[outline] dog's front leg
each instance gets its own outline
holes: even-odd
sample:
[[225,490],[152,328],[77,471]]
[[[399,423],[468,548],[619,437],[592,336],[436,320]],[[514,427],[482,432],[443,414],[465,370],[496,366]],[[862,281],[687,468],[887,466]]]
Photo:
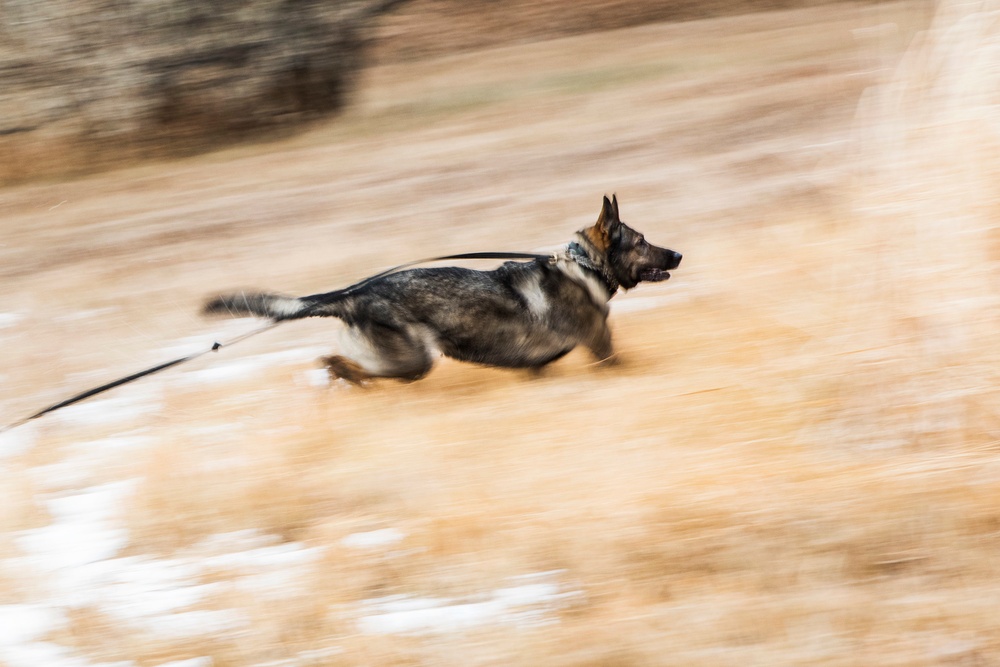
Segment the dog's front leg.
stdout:
[[614,350],[611,337],[611,331],[607,324],[606,320],[601,320],[592,335],[590,340],[586,345],[601,366],[612,366],[620,364],[620,360],[617,354]]

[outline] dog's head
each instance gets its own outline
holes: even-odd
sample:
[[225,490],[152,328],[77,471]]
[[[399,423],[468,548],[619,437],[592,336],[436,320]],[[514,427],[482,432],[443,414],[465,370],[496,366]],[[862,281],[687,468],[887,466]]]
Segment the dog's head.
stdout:
[[667,280],[670,276],[669,271],[677,268],[682,258],[681,254],[669,249],[649,244],[641,233],[631,228],[620,220],[617,199],[614,195],[611,200],[604,196],[602,210],[596,223],[591,227],[584,229],[582,233],[594,248],[603,255],[602,259],[619,283],[622,288],[629,289],[641,282],[657,282]]

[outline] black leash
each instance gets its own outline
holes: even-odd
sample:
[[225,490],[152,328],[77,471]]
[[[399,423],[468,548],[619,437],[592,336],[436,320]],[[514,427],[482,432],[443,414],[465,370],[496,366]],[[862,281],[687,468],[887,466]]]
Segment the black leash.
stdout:
[[183,357],[166,362],[85,391],[67,399],[43,409],[29,416],[1,428],[0,433],[13,429],[41,416],[71,405],[114,388],[192,360],[219,349],[229,346],[273,328],[281,322],[273,321],[264,326],[242,335],[224,343],[216,342],[208,349]]
[[[216,342],[208,349],[160,364],[87,390],[41,410],[29,416],[0,428],[0,433],[10,430],[42,416],[120,386],[193,360],[224,347],[228,347],[278,326],[282,321],[271,321],[266,325],[222,343]],[[386,270],[365,279],[338,292],[349,293],[378,279],[399,271],[421,264],[447,260],[478,259],[526,259],[544,261],[552,260],[555,256],[514,252],[477,252],[443,256],[409,262]]]

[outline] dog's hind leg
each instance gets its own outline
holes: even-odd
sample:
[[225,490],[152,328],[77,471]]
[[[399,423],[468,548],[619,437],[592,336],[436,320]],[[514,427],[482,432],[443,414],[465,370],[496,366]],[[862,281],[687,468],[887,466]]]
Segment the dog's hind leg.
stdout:
[[361,366],[347,358],[340,356],[334,355],[332,356],[322,357],[321,360],[325,365],[331,381],[338,379],[343,379],[352,384],[356,385],[360,385],[366,380],[372,378]]
[[535,378],[542,377],[551,363],[560,359],[567,355],[573,348],[569,347],[541,360],[527,367],[531,377]]
[[343,355],[322,358],[332,378],[342,378],[353,384],[361,384],[367,380],[375,378],[392,378],[404,381],[413,381],[421,378],[428,373],[433,364],[432,346],[425,341],[418,331],[408,327],[399,328],[375,323],[367,323],[362,326],[350,327],[342,341]]

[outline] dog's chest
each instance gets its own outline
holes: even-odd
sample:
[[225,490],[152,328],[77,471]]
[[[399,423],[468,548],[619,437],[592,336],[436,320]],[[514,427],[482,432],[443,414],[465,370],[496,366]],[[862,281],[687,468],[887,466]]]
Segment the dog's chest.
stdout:
[[559,259],[556,264],[557,270],[568,280],[584,288],[593,304],[603,311],[607,311],[607,304],[611,296],[603,282],[595,275],[581,266],[576,262],[570,259]]

